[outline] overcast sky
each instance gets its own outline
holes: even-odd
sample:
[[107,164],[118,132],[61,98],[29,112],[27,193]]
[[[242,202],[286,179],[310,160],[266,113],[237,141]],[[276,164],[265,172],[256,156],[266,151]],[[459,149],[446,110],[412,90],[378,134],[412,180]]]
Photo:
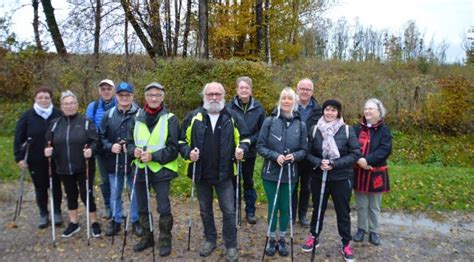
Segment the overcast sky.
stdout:
[[462,47],[463,36],[465,37],[469,28],[474,26],[474,0],[398,0],[394,1],[384,0],[341,0],[341,4],[329,10],[325,15],[335,21],[341,17],[345,16],[352,24],[357,16],[361,24],[367,26],[371,25],[374,29],[389,29],[389,31],[394,33],[403,32],[404,25],[410,20],[414,20],[420,32],[425,35],[426,44],[433,38],[438,44],[442,41],[446,41],[450,44],[447,53],[447,58],[448,62],[461,62],[465,56],[465,52]]
[[[429,43],[432,38],[438,43],[445,41],[449,43],[449,47],[447,51],[447,58],[448,62],[461,62],[465,55],[462,45],[463,37],[465,37],[469,28],[474,26],[474,0],[398,0],[394,1],[382,0],[340,0],[341,3],[326,13],[325,16],[332,19],[335,22],[341,17],[345,16],[352,25],[357,16],[361,24],[365,26],[371,26],[377,30],[387,29],[391,32],[396,33],[402,33],[406,22],[410,20],[414,20],[419,30],[425,37],[425,42]],[[31,0],[2,0],[0,4],[0,15],[11,14],[15,8],[16,10],[13,18],[11,31],[15,32],[20,40],[33,41],[32,22],[32,13]],[[61,21],[67,16],[67,5],[65,0],[52,0],[52,4],[56,11],[57,20]],[[17,8],[23,5],[23,8]]]

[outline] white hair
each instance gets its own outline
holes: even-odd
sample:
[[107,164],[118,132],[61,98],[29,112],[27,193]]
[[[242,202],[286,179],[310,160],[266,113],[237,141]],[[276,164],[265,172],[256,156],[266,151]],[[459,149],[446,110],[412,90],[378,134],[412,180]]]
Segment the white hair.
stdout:
[[65,98],[70,97],[71,97],[76,101],[74,102],[78,102],[77,96],[72,92],[69,90],[67,90],[61,93],[60,101],[62,102]]
[[300,80],[297,85],[297,88],[299,88],[302,83],[305,82],[309,82],[311,86],[311,87],[313,90],[314,92],[314,84],[312,80],[308,78],[304,78]]
[[365,103],[364,107],[365,107],[369,104],[373,104],[377,106],[376,107],[379,113],[381,118],[384,118],[386,114],[386,109],[382,103],[381,101],[376,98],[369,98]]
[[207,83],[204,87],[201,93],[202,96],[205,97],[205,93],[208,87],[212,85],[215,85],[219,87],[223,93],[223,97],[225,97],[225,93],[226,94],[224,86],[221,83],[217,82],[209,82],[211,83]]
[[278,103],[277,117],[279,117],[281,112],[281,102],[283,97],[286,96],[290,96],[294,100],[293,109],[292,107],[290,111],[288,116],[293,117],[293,112],[296,112],[298,108],[299,97],[298,96],[294,90],[290,87],[286,87],[281,91]]

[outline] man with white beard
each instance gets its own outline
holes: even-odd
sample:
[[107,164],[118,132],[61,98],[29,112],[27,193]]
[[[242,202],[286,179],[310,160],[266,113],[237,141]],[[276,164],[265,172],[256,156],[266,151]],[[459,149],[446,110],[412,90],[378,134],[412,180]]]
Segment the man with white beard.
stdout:
[[181,130],[179,145],[182,157],[192,162],[188,168],[188,175],[191,179],[193,175],[193,166],[195,162],[195,183],[202,221],[204,229],[205,242],[200,252],[201,257],[208,257],[216,247],[217,237],[213,211],[213,191],[216,191],[221,212],[223,216],[223,236],[225,244],[227,261],[238,261],[237,238],[235,220],[235,207],[234,198],[235,194],[232,183],[233,175],[233,164],[243,159],[244,152],[248,152],[250,142],[245,124],[242,119],[234,112],[225,108],[225,90],[221,83],[213,82],[206,84],[202,92],[203,100],[203,106],[187,114]]

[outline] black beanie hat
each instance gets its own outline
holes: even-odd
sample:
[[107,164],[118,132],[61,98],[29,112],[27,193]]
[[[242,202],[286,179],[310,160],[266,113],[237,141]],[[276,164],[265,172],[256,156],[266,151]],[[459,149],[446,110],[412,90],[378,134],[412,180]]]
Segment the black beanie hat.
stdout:
[[322,112],[324,115],[324,111],[327,106],[332,106],[332,107],[337,109],[338,113],[337,117],[340,118],[341,118],[342,112],[342,104],[338,101],[333,99],[329,99],[324,102],[322,108]]

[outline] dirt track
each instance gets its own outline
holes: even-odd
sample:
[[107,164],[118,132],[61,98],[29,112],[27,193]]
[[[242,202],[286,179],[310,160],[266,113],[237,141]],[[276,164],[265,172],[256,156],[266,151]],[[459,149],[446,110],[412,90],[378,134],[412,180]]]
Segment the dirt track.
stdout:
[[[376,247],[367,243],[353,243],[356,260],[363,261],[472,261],[474,252],[474,214],[445,213],[435,216],[443,222],[435,222],[422,216],[421,218],[408,215],[383,213],[381,235],[383,245]],[[0,261],[101,261],[120,260],[120,254],[123,238],[123,230],[115,240],[115,244],[111,245],[111,239],[105,236],[100,239],[91,239],[90,246],[87,246],[84,215],[80,218],[82,229],[80,233],[68,239],[60,238],[64,227],[56,228],[56,249],[51,248],[51,228],[40,230],[36,228],[38,212],[34,200],[34,192],[31,184],[27,184],[21,216],[17,220],[17,228],[10,228],[14,210],[16,184],[1,184],[0,189],[0,222],[2,226],[0,230]],[[173,230],[173,250],[171,256],[165,259],[167,261],[211,261],[224,260],[224,248],[221,234],[218,238],[218,247],[208,259],[199,258],[199,250],[203,241],[201,221],[197,211],[198,207],[194,207],[191,251],[187,251],[187,237],[189,204],[186,199],[173,197],[172,203],[175,222]],[[266,226],[265,219],[266,205],[258,205],[257,210],[258,224],[250,225],[243,221],[239,236],[240,261],[260,261],[265,239]],[[321,237],[321,245],[316,257],[316,261],[344,261],[339,252],[340,246],[333,209],[328,207],[324,228]],[[310,261],[310,255],[303,253],[300,248],[308,231],[297,224],[294,228],[294,261]],[[141,260],[152,261],[151,248],[139,254],[132,251],[132,247],[138,240],[129,234],[125,251],[125,260],[130,261]],[[217,231],[221,232],[221,216],[215,202]],[[291,260],[277,255],[267,260]],[[352,227],[355,232],[355,212],[352,212]],[[102,219],[100,225],[104,228],[108,222]],[[158,217],[155,213],[155,226]],[[62,210],[66,209],[64,200]],[[82,207],[79,214],[84,214]],[[67,221],[65,211],[63,217]],[[157,260],[163,260],[157,255]]]

